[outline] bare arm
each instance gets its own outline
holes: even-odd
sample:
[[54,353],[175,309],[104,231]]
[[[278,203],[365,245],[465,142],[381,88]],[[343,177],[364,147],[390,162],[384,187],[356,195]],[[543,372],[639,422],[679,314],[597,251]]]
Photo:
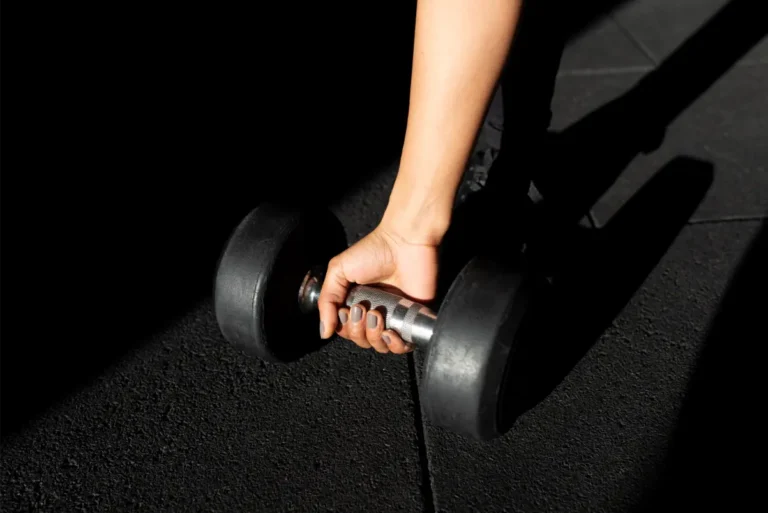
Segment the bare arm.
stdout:
[[408,123],[399,170],[382,223],[393,226],[412,244],[438,245],[449,227],[454,198],[478,131],[506,59],[519,15],[521,0],[418,0]]

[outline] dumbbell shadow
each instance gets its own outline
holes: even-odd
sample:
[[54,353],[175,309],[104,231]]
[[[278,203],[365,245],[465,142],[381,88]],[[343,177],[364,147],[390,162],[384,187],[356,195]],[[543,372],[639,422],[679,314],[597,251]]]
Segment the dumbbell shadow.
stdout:
[[678,157],[667,164],[601,229],[582,229],[576,237],[565,239],[571,247],[547,248],[561,255],[568,254],[569,261],[558,261],[553,276],[551,293],[532,310],[522,324],[512,349],[502,401],[503,425],[507,430],[520,415],[534,407],[552,392],[609,326],[663,256],[703,199],[713,180],[713,166],[709,163],[686,157]]

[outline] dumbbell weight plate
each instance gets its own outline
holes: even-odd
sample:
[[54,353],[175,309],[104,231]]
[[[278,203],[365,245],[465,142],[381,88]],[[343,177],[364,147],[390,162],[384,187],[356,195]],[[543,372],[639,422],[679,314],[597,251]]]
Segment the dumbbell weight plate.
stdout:
[[323,209],[305,211],[273,204],[263,204],[250,212],[235,229],[226,244],[217,266],[214,290],[214,309],[221,332],[228,341],[246,353],[273,362],[289,362],[317,349],[325,342],[318,336],[319,316],[301,313],[298,303],[298,291],[308,270],[317,267],[324,269],[330,259],[348,247],[342,225],[330,211]]
[[504,423],[505,384],[509,379],[507,372],[516,345],[525,330],[521,328],[527,320],[534,298],[538,299],[548,286],[546,280],[533,274],[522,272],[496,258],[481,256],[470,261],[457,276],[441,305],[425,362],[420,393],[426,416],[432,424],[476,439],[487,440],[500,436],[509,428]]

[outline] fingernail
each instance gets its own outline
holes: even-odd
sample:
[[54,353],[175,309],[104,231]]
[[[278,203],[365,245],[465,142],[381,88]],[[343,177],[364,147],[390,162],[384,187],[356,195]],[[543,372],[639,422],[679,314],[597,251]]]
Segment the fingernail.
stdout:
[[382,334],[382,338],[387,345],[389,345],[391,342],[389,336],[385,334]]
[[378,321],[377,317],[373,314],[372,313],[368,313],[367,318],[367,322],[368,328],[375,328],[377,325],[377,321]]
[[323,337],[324,335],[325,330],[324,329],[324,324],[321,320],[320,322],[319,330],[320,332],[320,336]]
[[354,322],[358,322],[361,320],[362,314],[362,310],[359,306],[355,306],[352,310],[352,321]]
[[346,324],[346,323],[348,319],[348,314],[344,311],[340,311],[339,313],[339,317],[342,324]]

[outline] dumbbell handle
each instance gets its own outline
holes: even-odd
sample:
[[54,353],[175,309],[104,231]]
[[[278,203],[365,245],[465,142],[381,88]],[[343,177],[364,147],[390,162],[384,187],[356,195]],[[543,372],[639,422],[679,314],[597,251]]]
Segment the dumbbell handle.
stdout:
[[[424,346],[428,344],[432,336],[437,315],[427,307],[380,288],[362,285],[357,285],[350,288],[345,300],[346,306],[351,306],[362,303],[370,310],[375,309],[382,313],[384,318],[385,328],[396,331],[404,341],[420,346]],[[318,299],[323,281],[310,271],[305,277],[299,292],[299,305],[304,312],[316,311]]]

